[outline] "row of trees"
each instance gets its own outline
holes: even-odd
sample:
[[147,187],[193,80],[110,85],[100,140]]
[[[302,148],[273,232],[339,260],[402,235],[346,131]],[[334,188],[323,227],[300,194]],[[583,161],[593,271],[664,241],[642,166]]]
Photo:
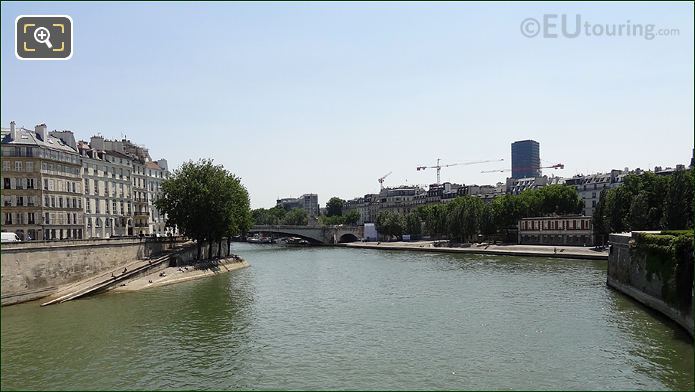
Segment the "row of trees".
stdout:
[[[280,206],[267,209],[263,208],[254,209],[251,212],[254,224],[259,225],[307,225],[309,218],[305,210],[298,208],[287,210]],[[351,224],[355,224],[359,221],[360,215],[358,211],[352,210],[345,212],[343,210],[344,204],[344,200],[333,196],[328,202],[326,206],[326,214],[319,217],[320,223],[326,225]]]
[[407,214],[403,215],[394,212],[384,211],[378,215],[375,223],[378,231],[387,236],[400,236],[404,233],[414,235],[426,234],[435,238],[444,236],[462,242],[474,238],[477,234],[490,235],[515,227],[519,219],[524,217],[569,214],[576,214],[581,212],[583,205],[581,198],[573,187],[562,185],[552,185],[538,189],[527,190],[518,195],[505,195],[495,198],[491,203],[487,204],[477,197],[467,196],[459,197],[447,203],[422,206]]
[[170,178],[162,182],[162,193],[154,204],[161,212],[167,215],[167,225],[177,226],[180,233],[196,241],[198,246],[198,258],[200,258],[202,243],[209,242],[211,256],[212,252],[212,242],[218,242],[220,247],[222,239],[244,233],[249,230],[253,222],[250,208],[249,195],[239,178],[219,165],[214,165],[212,160],[201,160],[197,162],[188,161],[176,170]]
[[593,216],[593,224],[595,232],[605,238],[610,232],[623,232],[637,230],[683,229],[692,228],[695,209],[693,201],[693,189],[695,185],[695,177],[692,170],[680,170],[671,175],[663,176],[648,172],[641,175],[627,175],[622,186],[611,189],[603,190]]
[[308,215],[304,209],[299,208],[295,208],[288,211],[280,206],[277,206],[269,209],[261,208],[252,210],[251,213],[254,224],[259,225],[308,225]]

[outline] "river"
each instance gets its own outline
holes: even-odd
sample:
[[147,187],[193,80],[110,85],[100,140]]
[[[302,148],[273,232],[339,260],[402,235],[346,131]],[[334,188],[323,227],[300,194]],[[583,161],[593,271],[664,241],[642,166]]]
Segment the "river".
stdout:
[[129,293],[109,293],[40,309],[38,301],[1,309],[1,389],[492,389],[693,389],[693,346],[685,332],[606,286],[606,262],[539,258],[424,253],[337,248],[287,248],[265,245],[236,244],[232,246],[252,267],[205,279]]

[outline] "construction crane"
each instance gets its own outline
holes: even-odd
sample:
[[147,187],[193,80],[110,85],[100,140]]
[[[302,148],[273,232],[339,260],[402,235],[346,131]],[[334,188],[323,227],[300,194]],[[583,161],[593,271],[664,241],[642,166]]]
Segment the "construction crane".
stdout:
[[497,162],[505,160],[503,159],[486,160],[466,162],[455,163],[444,165],[440,164],[441,159],[438,157],[436,166],[418,166],[417,171],[434,168],[438,169],[437,170],[437,184],[440,184],[440,172],[442,168],[454,166],[459,166],[475,164],[493,162]]
[[[538,167],[540,168],[538,169],[564,169],[564,164],[559,163],[554,165]],[[491,170],[481,171],[481,173],[505,172],[507,172],[513,170],[511,169],[497,169],[495,170]]]
[[383,183],[386,177],[387,178],[390,174],[391,176],[392,172],[389,172],[378,179],[379,184],[380,182],[381,189],[384,189]]

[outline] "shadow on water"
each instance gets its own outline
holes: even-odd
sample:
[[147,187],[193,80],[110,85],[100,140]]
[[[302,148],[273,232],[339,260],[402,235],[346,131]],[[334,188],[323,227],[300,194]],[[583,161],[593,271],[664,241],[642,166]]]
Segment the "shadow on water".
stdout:
[[678,324],[659,312],[647,307],[630,297],[612,288],[606,286],[614,312],[625,317],[617,317],[612,321],[618,328],[631,336],[635,342],[630,349],[631,354],[650,360],[651,366],[633,364],[635,371],[657,378],[670,389],[679,390],[693,390],[695,384],[692,374],[695,363],[692,353],[694,342],[690,335]]

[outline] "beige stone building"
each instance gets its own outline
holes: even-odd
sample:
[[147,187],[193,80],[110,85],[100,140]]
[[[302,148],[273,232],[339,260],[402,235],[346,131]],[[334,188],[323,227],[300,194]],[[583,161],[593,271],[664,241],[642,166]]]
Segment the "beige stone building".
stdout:
[[81,165],[73,134],[69,131],[53,132],[49,133],[45,124],[38,125],[32,130],[17,127],[13,121],[8,128],[2,128],[2,175],[3,179],[2,196],[3,201],[2,214],[2,231],[14,232],[23,240],[38,240],[83,238],[83,215]]

